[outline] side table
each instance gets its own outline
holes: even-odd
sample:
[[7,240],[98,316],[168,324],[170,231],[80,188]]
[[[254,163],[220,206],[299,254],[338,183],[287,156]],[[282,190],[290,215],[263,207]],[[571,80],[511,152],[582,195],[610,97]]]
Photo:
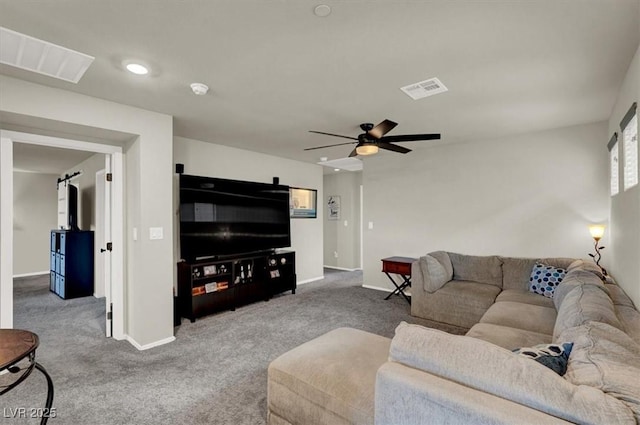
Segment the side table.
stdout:
[[[0,386],[0,395],[4,394],[13,389],[27,378],[35,368],[45,375],[47,382],[47,395],[46,404],[44,409],[31,409],[34,411],[26,413],[36,414],[41,417],[40,425],[45,425],[50,416],[54,418],[55,414],[51,409],[54,393],[53,383],[48,373],[40,364],[35,361],[36,355],[36,350],[39,344],[39,339],[36,334],[25,330],[9,329],[0,329],[0,376],[7,373],[16,374],[22,372],[22,374],[13,382],[5,386]],[[18,364],[22,362],[27,364],[22,367]]]
[[[395,256],[382,259],[382,270],[393,284],[397,288],[384,299],[387,300],[393,295],[402,295],[410,305],[410,300],[406,294],[405,289],[411,286],[411,267],[413,262],[417,261],[417,258]],[[398,275],[402,278],[402,282],[398,284],[398,283],[389,273]]]

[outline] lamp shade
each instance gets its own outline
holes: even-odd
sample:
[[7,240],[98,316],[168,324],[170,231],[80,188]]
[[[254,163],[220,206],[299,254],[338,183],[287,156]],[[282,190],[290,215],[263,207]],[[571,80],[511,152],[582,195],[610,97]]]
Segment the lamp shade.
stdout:
[[605,225],[590,225],[589,228],[590,233],[593,238],[597,240],[601,239],[604,234],[605,229]]
[[378,151],[378,146],[371,144],[361,144],[356,147],[356,151],[358,155],[369,155],[376,154]]

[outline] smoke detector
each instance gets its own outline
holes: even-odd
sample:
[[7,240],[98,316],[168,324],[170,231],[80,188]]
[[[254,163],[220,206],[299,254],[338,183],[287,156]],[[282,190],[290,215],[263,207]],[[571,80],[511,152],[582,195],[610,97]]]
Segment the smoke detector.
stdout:
[[190,86],[194,94],[199,95],[206,95],[209,89],[210,88],[206,85],[201,83],[192,83]]

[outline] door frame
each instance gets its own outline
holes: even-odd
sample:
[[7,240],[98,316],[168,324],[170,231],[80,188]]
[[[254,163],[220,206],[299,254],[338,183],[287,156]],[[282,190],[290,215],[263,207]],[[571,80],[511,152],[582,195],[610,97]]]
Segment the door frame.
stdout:
[[0,258],[0,328],[13,328],[13,257],[12,253],[13,237],[13,143],[15,142],[100,153],[107,155],[107,160],[111,161],[113,177],[111,212],[113,250],[111,265],[111,289],[113,309],[113,338],[119,340],[127,338],[124,331],[124,257],[125,253],[124,238],[124,158],[121,146],[88,142],[7,130],[0,130],[0,250],[2,254]]

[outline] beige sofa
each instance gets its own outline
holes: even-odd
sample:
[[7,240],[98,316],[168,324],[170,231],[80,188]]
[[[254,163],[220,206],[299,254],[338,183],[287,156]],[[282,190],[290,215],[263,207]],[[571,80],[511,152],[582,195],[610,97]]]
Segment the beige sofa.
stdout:
[[[412,314],[468,328],[467,336],[459,336],[404,323],[399,325],[393,340],[354,329],[340,328],[295,348],[272,362],[268,371],[268,421],[271,425],[290,424],[469,424],[539,424],[544,423],[631,424],[640,422],[640,315],[624,292],[610,280],[604,285],[599,269],[589,262],[565,259],[545,259],[546,264],[568,267],[569,271],[551,299],[528,292],[528,283],[532,268],[538,259],[469,256],[438,251],[423,257],[412,266]],[[566,375],[562,376],[535,361],[513,353],[511,349],[552,342],[573,342]]]

